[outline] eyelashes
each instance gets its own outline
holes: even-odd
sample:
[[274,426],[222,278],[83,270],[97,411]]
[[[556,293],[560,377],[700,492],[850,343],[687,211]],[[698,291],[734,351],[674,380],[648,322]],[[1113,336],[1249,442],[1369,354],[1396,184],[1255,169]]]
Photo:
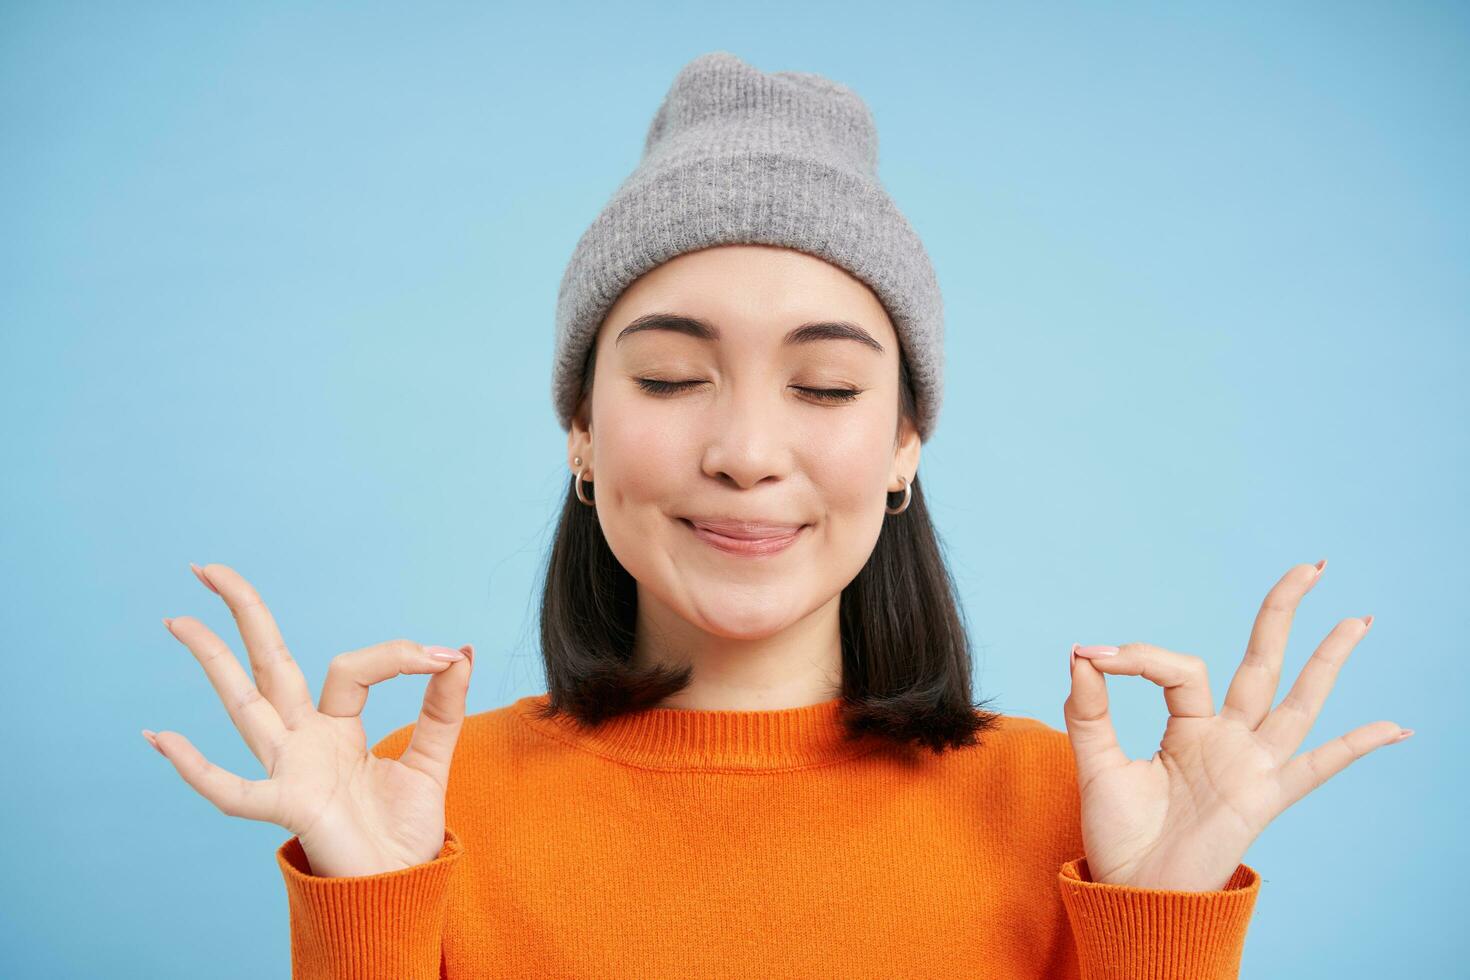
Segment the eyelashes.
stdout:
[[[704,383],[700,381],[687,381],[671,382],[648,378],[636,378],[635,380],[642,389],[656,395],[670,395]],[[797,390],[821,401],[836,403],[852,401],[861,393],[862,389],[824,389],[795,386]]]

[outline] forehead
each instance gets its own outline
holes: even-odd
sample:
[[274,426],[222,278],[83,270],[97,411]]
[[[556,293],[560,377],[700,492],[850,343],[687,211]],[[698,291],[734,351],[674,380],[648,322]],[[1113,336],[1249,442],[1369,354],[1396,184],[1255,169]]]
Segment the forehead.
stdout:
[[[719,344],[791,342],[793,332],[805,327],[803,339],[814,339],[813,324],[828,326],[823,336],[841,335],[843,324],[871,337],[881,350],[867,347],[875,355],[897,350],[896,337],[885,308],[869,287],[844,269],[796,249],[762,245],[717,246],[679,255],[648,272],[629,286],[610,309],[602,325],[599,342],[626,347],[639,345],[632,337],[687,335]],[[638,329],[639,321],[657,321],[669,314],[692,321],[694,326],[668,328]]]

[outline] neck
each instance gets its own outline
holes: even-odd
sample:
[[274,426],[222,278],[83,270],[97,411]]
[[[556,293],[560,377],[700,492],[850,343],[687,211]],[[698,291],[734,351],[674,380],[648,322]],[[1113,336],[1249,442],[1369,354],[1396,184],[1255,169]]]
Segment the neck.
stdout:
[[839,617],[840,593],[807,616],[771,634],[757,638],[725,636],[688,620],[640,588],[634,656],[635,664],[694,665],[690,685],[662,703],[661,707],[703,710],[775,710],[817,704],[837,697],[841,690],[842,667]]

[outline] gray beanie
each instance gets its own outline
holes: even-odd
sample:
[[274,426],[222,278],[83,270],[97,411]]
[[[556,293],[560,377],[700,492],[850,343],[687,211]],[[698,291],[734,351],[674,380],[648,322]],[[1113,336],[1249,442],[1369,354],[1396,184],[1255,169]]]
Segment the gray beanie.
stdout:
[[791,247],[843,268],[872,289],[890,316],[909,368],[917,402],[919,436],[926,441],[934,429],[943,393],[943,303],[935,272],[919,238],[876,177],[878,138],[870,111],[854,90],[816,74],[790,71],[764,73],[729,52],[715,51],[695,58],[680,70],[648,128],[641,160],[579,240],[561,281],[557,305],[552,395],[561,427],[569,432],[590,348],[605,316],[622,292],[640,276],[677,255],[716,245],[749,243]]

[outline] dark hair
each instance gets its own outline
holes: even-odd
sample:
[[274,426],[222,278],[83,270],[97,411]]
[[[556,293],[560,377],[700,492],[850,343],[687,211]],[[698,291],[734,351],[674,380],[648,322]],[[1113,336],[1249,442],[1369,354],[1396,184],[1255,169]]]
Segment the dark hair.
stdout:
[[[900,515],[887,515],[872,554],[857,576],[843,590],[840,601],[843,719],[850,738],[876,733],[898,746],[927,746],[933,753],[974,744],[998,723],[999,714],[971,701],[971,656],[963,616],[916,474],[910,504]],[[586,727],[608,718],[653,707],[688,685],[694,667],[635,666],[632,661],[637,604],[636,582],[609,549],[594,508],[579,501],[570,480],[547,563],[540,616],[540,635],[549,699],[539,713],[544,718],[564,711]],[[915,400],[906,359],[900,352],[900,421],[915,418]],[[593,372],[594,350],[588,352],[580,401],[586,410]],[[584,494],[592,489],[595,481],[583,481]]]

